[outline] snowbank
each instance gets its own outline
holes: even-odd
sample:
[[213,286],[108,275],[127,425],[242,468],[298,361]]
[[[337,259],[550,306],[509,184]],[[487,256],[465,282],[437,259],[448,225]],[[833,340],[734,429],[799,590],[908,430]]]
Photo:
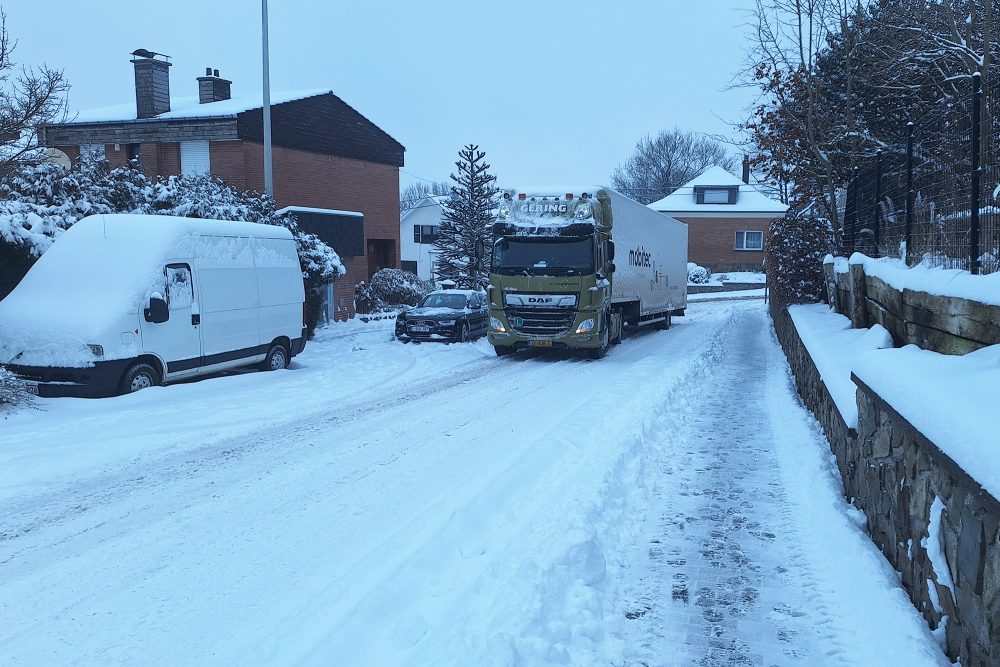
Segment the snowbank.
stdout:
[[865,352],[893,347],[892,337],[882,326],[877,324],[870,329],[852,329],[850,319],[833,311],[825,304],[791,305],[788,310],[801,340],[807,349],[848,428],[856,429],[858,424],[858,412],[856,398],[856,387],[851,378],[851,371],[856,360]]
[[1000,497],[1000,450],[997,446],[1000,429],[1000,413],[996,408],[996,400],[1000,393],[1000,345],[991,346],[962,356],[941,355],[910,345],[902,348],[861,355],[854,366],[854,373],[867,385],[995,497]]

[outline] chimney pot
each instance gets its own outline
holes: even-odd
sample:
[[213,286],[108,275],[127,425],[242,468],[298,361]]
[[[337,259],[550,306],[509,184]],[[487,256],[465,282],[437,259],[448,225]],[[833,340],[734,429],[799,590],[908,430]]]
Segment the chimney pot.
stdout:
[[210,67],[206,67],[205,76],[211,76],[212,74],[212,68]]
[[214,76],[216,77],[220,77],[220,73],[218,69],[215,69],[213,73]]

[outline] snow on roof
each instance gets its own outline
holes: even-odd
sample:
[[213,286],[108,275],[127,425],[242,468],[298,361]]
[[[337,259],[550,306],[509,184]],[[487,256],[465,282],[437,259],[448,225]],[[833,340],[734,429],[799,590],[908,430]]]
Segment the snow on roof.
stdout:
[[351,211],[330,209],[295,206],[287,206],[275,212],[279,214],[298,212],[345,216],[358,217],[364,217],[363,213],[355,211]]
[[529,196],[562,196],[568,193],[571,193],[578,196],[583,193],[593,194],[605,188],[605,186],[590,184],[592,185],[532,185],[507,188],[503,191],[512,193],[515,195],[523,193]]
[[[784,214],[788,207],[780,202],[774,200],[760,192],[755,186],[747,184],[721,167],[715,166],[685,184],[663,199],[647,205],[655,210],[669,214],[696,213],[753,213]],[[739,186],[739,195],[735,204],[697,204],[695,196],[695,187],[726,187]]]
[[451,195],[427,195],[422,197],[412,206],[401,215],[400,222],[404,221],[409,216],[416,211],[431,206],[436,206],[443,211],[444,207],[442,202]]
[[[198,97],[171,97],[171,111],[149,119],[141,119],[150,121],[234,116],[239,113],[263,107],[262,95],[256,94],[216,102],[201,104]],[[81,111],[68,124],[119,122],[138,120],[135,100],[128,103]],[[332,90],[324,89],[291,91],[272,94],[270,101],[272,107],[284,103],[326,94],[332,94]]]

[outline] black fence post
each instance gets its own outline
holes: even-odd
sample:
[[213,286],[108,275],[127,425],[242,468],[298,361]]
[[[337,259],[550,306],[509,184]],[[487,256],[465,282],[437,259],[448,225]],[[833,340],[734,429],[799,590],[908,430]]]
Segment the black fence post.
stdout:
[[977,71],[972,78],[973,89],[971,155],[971,198],[970,221],[970,261],[969,265],[971,273],[975,275],[981,273],[980,248],[980,199],[981,195],[980,156],[981,126],[980,122],[982,103],[981,76]]
[[909,259],[912,253],[911,246],[911,237],[914,203],[913,180],[913,141],[914,125],[912,121],[907,123],[907,148],[906,207],[903,262],[909,267]]
[[880,247],[881,206],[880,204],[881,194],[882,164],[882,153],[879,149],[876,153],[876,171],[874,205],[874,219],[873,230],[874,252],[875,257],[881,256]]
[[856,252],[856,248],[858,221],[858,208],[859,192],[858,167],[854,166],[852,174],[853,195],[851,223],[849,228],[850,248],[852,254]]

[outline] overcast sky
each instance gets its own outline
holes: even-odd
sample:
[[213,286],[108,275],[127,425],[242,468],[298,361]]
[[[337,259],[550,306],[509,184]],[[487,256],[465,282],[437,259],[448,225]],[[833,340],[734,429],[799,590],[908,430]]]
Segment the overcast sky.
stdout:
[[[480,144],[502,185],[557,183],[606,184],[613,169],[627,158],[639,137],[673,127],[711,134],[733,134],[729,123],[741,120],[753,98],[751,91],[728,89],[744,55],[746,12],[753,0],[621,0],[617,2],[517,0],[490,3],[467,0],[423,0],[416,2],[317,0],[270,0],[270,63],[272,91],[329,88],[407,147],[402,186],[418,179],[447,180],[459,148],[466,143]],[[172,56],[171,95],[197,95],[196,78],[210,65],[233,82],[233,97],[261,87],[260,0],[175,0],[151,3],[138,0],[1,0],[10,33],[19,41],[14,59],[23,64],[45,63],[64,70],[72,85],[71,104],[76,111],[135,100],[129,52],[140,47]]]

